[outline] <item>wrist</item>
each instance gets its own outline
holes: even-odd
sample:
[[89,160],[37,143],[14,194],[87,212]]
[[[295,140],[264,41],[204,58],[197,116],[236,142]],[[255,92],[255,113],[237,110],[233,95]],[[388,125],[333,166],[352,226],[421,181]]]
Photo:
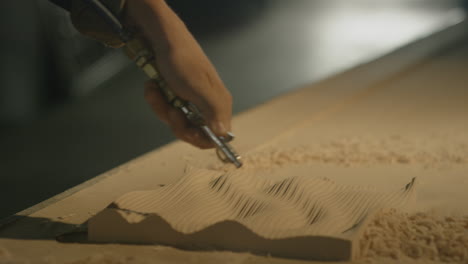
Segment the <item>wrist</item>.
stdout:
[[183,42],[187,35],[190,35],[185,25],[167,4],[165,0],[126,0],[126,23],[136,29],[151,45],[156,53],[161,54],[159,55],[169,54],[172,48]]
[[151,16],[154,18],[161,18],[164,14],[164,9],[168,7],[164,0],[125,0],[125,14],[124,18],[125,22],[132,26],[136,26],[143,29],[145,23],[146,23],[149,16]]

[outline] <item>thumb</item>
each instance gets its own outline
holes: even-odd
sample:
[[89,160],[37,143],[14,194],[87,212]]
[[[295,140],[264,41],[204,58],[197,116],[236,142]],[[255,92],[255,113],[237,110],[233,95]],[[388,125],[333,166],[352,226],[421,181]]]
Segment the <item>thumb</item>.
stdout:
[[195,104],[203,116],[208,126],[216,135],[221,136],[226,136],[231,128],[232,102],[230,98],[227,98],[215,100],[199,100],[202,98],[195,98],[192,102],[197,101]]
[[208,123],[208,125],[216,135],[221,136],[226,136],[229,131],[225,124],[226,122],[216,120],[212,120],[212,121]]

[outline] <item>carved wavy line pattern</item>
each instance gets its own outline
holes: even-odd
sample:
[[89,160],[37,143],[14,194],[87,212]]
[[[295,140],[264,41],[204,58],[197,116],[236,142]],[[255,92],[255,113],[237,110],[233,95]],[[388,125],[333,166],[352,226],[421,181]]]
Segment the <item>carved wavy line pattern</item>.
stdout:
[[204,170],[191,170],[181,179],[175,183],[152,191],[141,191],[129,193],[118,199],[115,203],[118,208],[138,212],[140,216],[125,219],[130,223],[137,223],[143,219],[142,214],[155,214],[166,220],[177,231],[186,234],[194,233],[222,221],[232,221],[237,222],[263,238],[273,239],[300,236],[338,236],[355,228],[373,211],[386,207],[400,207],[410,198],[414,191],[414,180],[403,188],[394,192],[384,193],[368,188],[339,185],[331,181],[315,177],[298,176],[275,180],[248,174],[242,171],[224,172]]

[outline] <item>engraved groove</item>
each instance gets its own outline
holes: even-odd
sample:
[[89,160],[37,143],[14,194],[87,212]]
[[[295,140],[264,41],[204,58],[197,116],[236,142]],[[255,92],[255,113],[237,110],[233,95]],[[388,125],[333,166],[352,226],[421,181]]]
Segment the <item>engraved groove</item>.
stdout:
[[[238,224],[256,236],[266,239],[274,240],[298,237],[326,237],[344,239],[340,236],[351,234],[358,229],[373,212],[388,207],[398,207],[405,204],[412,197],[416,185],[414,179],[397,192],[381,193],[369,188],[339,185],[329,180],[308,176],[297,176],[273,180],[266,177],[257,177],[239,172],[225,172],[193,170],[176,182],[152,191],[141,191],[129,193],[116,200],[113,207],[105,210],[120,210],[123,224],[128,223],[127,228],[137,228],[139,224],[152,216],[156,216],[167,222],[174,231],[186,235],[202,232],[217,224],[231,221]],[[106,236],[97,232],[98,228],[90,228],[90,235],[100,241],[106,241]],[[125,237],[121,237],[117,235],[111,241],[125,241]],[[90,220],[90,226],[99,219],[99,214]],[[154,228],[158,228],[156,223]]]

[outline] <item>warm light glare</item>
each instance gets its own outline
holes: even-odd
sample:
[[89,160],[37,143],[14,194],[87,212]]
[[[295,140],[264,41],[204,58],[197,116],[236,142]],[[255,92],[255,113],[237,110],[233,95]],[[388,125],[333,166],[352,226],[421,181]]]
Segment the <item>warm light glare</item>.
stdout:
[[[323,22],[321,26],[322,35],[319,39],[315,34],[311,42],[315,48],[326,50],[327,52],[319,53],[320,59],[324,61],[324,67],[319,70],[326,74],[330,74],[326,65],[333,64],[336,69],[337,63],[341,65],[341,70],[354,64],[359,61],[365,61],[382,55],[395,48],[425,36],[433,32],[459,22],[464,19],[465,14],[462,10],[456,9],[450,10],[443,16],[430,10],[415,10],[411,8],[352,8],[348,7],[331,13],[326,22]],[[314,59],[318,58],[316,52],[313,53]],[[316,66],[316,61],[312,64]]]

